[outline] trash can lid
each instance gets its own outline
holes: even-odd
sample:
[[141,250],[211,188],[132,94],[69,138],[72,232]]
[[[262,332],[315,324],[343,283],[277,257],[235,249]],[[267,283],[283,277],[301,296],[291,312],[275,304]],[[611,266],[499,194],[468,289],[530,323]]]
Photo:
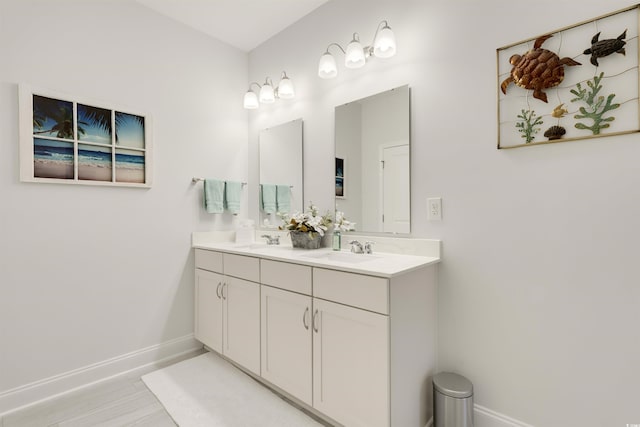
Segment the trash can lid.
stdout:
[[466,378],[457,374],[449,372],[441,372],[433,377],[433,384],[437,391],[445,395],[456,398],[465,398],[470,397],[473,393],[473,384]]

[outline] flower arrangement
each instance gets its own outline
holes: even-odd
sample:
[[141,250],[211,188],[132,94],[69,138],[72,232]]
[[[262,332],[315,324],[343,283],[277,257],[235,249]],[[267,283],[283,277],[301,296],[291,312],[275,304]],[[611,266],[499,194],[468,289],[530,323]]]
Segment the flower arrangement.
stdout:
[[314,205],[311,202],[307,211],[301,213],[297,212],[290,216],[286,214],[282,215],[281,218],[284,224],[278,228],[282,230],[296,231],[310,233],[317,233],[321,236],[324,236],[324,234],[332,224],[332,219],[329,213],[321,216],[318,212],[318,208]]
[[336,216],[334,224],[334,230],[337,230],[342,232],[354,230],[355,223],[349,221],[344,217],[344,213],[341,211],[336,211]]
[[345,219],[343,212],[337,211],[335,224],[333,221],[331,214],[319,215],[317,207],[311,203],[306,211],[301,213],[297,212],[291,215],[283,214],[278,214],[283,221],[283,225],[278,228],[281,230],[288,230],[292,241],[292,246],[297,248],[314,249],[320,248],[321,240],[325,233],[333,224],[334,230],[339,231],[347,231],[352,230],[355,224]]

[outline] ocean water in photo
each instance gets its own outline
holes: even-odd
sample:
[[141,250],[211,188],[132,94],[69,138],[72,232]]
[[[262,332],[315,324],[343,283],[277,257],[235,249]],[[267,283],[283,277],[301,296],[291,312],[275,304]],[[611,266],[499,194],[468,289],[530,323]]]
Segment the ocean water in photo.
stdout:
[[[74,143],[40,138],[34,138],[34,176],[40,178],[55,178],[74,179],[74,164],[77,160],[78,172],[77,179],[85,180],[106,181],[112,181],[114,167],[113,148],[109,146],[86,144],[78,144],[77,159],[74,158]],[[116,182],[128,182],[145,183],[145,151],[122,149],[115,149],[115,170],[118,171]]]
[[78,150],[78,156],[79,166],[91,166],[98,167],[111,168],[112,160],[111,149],[102,149],[91,146],[83,145],[79,145]]
[[34,138],[34,160],[64,162],[64,163],[68,162],[72,164],[74,155],[73,150],[73,144],[71,143],[54,141],[37,138]]
[[95,146],[84,144],[78,144],[78,179],[82,180],[103,181],[112,181],[112,156],[110,147]]
[[127,154],[116,152],[116,163],[117,167],[125,167],[133,169],[144,169],[145,159],[144,154],[139,155]]
[[73,143],[38,138],[34,138],[34,155],[33,159],[34,173],[34,178],[74,179],[74,158]]
[[145,153],[140,151],[124,149],[116,149],[116,182],[145,183]]

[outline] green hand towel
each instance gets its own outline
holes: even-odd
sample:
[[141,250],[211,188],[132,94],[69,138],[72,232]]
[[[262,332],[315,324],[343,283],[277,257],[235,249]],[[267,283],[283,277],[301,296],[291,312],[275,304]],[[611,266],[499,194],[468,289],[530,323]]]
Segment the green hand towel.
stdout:
[[242,182],[226,181],[225,190],[225,207],[230,213],[235,214],[239,213],[240,209],[241,202]]
[[276,195],[277,211],[280,213],[289,213],[290,209],[290,194],[291,190],[289,185],[277,185],[276,191]]
[[262,209],[265,213],[270,214],[276,212],[276,186],[271,184],[262,184],[261,187]]
[[224,193],[224,181],[221,181],[213,179],[205,179],[204,186],[204,204],[205,210],[209,213],[223,213]]

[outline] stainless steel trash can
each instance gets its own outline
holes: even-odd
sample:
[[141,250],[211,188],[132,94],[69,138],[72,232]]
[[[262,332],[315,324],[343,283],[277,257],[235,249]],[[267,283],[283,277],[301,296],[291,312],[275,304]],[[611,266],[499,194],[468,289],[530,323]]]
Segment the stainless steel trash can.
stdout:
[[473,385],[468,379],[458,374],[447,372],[441,372],[433,377],[434,399],[434,427],[473,427],[474,422],[473,417]]

